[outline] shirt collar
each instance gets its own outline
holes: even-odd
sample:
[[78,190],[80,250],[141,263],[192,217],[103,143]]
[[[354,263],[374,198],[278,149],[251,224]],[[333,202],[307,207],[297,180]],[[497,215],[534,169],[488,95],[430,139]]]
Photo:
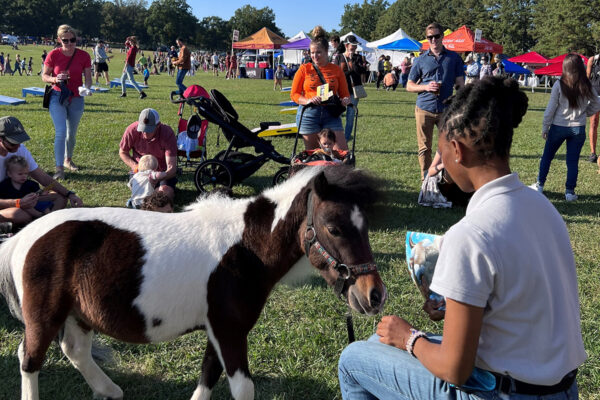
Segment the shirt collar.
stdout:
[[473,195],[467,207],[466,214],[467,215],[482,206],[484,202],[493,197],[505,193],[523,188],[524,186],[520,180],[517,173],[511,173],[489,182],[480,187]]
[[[428,49],[425,54],[429,56],[435,57],[435,56],[431,51],[431,49]],[[440,53],[440,56],[446,53],[447,51],[447,50],[444,45]]]

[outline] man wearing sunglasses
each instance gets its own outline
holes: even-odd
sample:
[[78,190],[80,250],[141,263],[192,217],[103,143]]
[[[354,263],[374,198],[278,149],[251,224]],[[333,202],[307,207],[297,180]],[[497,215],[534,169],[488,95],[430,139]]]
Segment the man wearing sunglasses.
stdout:
[[[52,191],[58,194],[51,210],[64,209],[68,200],[74,208],[84,205],[81,199],[73,192],[67,189],[39,168],[28,149],[22,143],[30,139],[23,126],[19,120],[14,117],[9,116],[0,118],[0,182],[6,178],[5,160],[14,155],[22,156],[26,159],[29,166],[30,173],[30,177],[37,182],[48,191]],[[31,215],[22,210],[36,206],[40,193],[30,193],[19,199],[0,199],[0,231],[4,222],[10,222],[15,225],[25,225],[31,221]]]
[[410,92],[418,93],[415,111],[418,147],[418,155],[421,172],[421,179],[423,180],[431,163],[432,145],[434,125],[438,125],[441,115],[445,108],[444,100],[452,95],[454,87],[458,88],[464,86],[464,76],[463,61],[458,54],[448,50],[443,45],[443,28],[437,23],[431,23],[425,30],[430,49],[414,60],[413,66],[410,71],[406,88]]

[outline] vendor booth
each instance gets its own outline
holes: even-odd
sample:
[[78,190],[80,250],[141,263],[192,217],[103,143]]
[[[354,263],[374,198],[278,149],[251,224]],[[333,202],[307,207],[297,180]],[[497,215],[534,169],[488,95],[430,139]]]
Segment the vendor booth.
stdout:
[[[548,60],[549,65],[537,69],[533,72],[537,75],[558,76],[562,75],[562,64],[564,60],[568,53],[564,54]],[[582,55],[580,55],[585,65],[587,66],[588,58]]]
[[393,43],[401,44],[401,48],[410,43],[412,44],[411,48],[414,48],[416,41],[408,35],[400,28],[395,32],[383,38],[366,44],[369,47],[375,49],[374,61],[370,63],[370,71],[377,71],[378,63],[377,61],[381,55],[390,56],[390,60],[393,66],[399,66],[404,58],[409,55],[410,52],[415,50],[393,48],[395,49],[386,49],[381,47],[388,45],[393,46]]
[[[265,27],[255,33],[239,41],[233,43],[233,49],[265,49],[272,50],[281,48],[281,46],[288,43],[286,39],[276,34],[267,28]],[[268,78],[273,79],[273,73],[272,66],[268,65],[268,63],[262,63],[258,62],[258,54],[257,59],[254,64],[250,62],[246,64],[245,75],[249,78],[263,79]]]
[[[443,38],[443,44],[448,49],[457,52],[465,52],[488,53],[503,54],[503,46],[490,41],[482,37],[480,41],[476,43],[474,32],[465,25],[464,25]],[[423,50],[429,50],[429,42],[423,42]]]

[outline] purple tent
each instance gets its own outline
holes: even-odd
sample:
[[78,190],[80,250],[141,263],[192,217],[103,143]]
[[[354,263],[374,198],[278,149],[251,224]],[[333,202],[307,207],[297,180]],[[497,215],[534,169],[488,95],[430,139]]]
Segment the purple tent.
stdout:
[[309,49],[311,41],[311,39],[309,38],[304,38],[281,46],[282,49],[289,50],[305,50]]

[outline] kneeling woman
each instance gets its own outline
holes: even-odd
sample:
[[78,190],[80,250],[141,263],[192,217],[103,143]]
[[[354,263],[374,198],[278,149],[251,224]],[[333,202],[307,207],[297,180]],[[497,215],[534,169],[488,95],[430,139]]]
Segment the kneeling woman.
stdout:
[[328,55],[328,42],[322,27],[318,26],[313,31],[313,39],[310,45],[310,54],[312,62],[301,65],[294,77],[291,92],[291,99],[299,105],[296,119],[307,150],[319,148],[317,133],[328,128],[334,130],[336,137],[336,143],[334,147],[337,150],[348,150],[340,115],[333,115],[317,92],[317,87],[323,84],[317,71],[320,71],[324,79],[329,85],[329,89],[341,99],[342,105],[346,106],[351,103],[350,95],[344,73],[340,67],[329,62]]
[[398,316],[384,316],[370,341],[353,343],[342,353],[339,364],[339,377],[343,399],[547,399],[577,399],[576,370],[586,359],[581,333],[578,291],[574,257],[565,223],[558,212],[546,198],[523,184],[509,166],[509,154],[514,128],[518,126],[527,109],[527,98],[514,80],[488,77],[460,90],[442,118],[439,140],[443,162],[450,175],[463,191],[474,192],[463,219],[448,230],[443,239],[431,289],[446,298],[445,315],[426,302],[424,309],[435,319],[445,318],[441,342],[423,333]]

